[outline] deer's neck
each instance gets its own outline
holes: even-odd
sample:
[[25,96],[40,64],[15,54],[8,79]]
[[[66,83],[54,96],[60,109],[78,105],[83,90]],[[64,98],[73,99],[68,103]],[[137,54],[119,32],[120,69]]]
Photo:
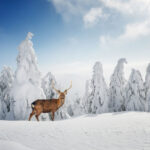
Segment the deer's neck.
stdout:
[[65,100],[65,98],[61,99],[63,98],[59,98],[58,101],[58,108],[59,108],[64,104]]

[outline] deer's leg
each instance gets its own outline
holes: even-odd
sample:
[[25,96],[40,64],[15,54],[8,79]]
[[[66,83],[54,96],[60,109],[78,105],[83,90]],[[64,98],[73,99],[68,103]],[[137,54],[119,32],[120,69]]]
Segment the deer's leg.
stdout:
[[39,115],[42,113],[37,111],[35,116],[37,120],[38,122],[39,120]]
[[30,115],[28,120],[30,121],[32,117],[35,113],[35,111],[33,109]]
[[51,112],[51,118],[53,122],[54,120],[54,118],[55,112]]
[[35,115],[35,116],[37,120],[38,122],[39,120],[39,115]]

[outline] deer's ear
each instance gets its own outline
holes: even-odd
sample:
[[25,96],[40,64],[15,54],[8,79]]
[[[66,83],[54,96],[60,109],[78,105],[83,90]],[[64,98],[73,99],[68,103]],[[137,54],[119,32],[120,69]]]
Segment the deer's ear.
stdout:
[[67,94],[67,90],[65,90],[64,92],[65,96]]
[[59,90],[56,92],[59,94],[62,92]]

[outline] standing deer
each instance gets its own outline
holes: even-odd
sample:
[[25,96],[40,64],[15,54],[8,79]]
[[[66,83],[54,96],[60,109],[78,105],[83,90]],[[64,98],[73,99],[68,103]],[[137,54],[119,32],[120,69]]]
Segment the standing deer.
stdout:
[[29,117],[29,122],[34,114],[37,120],[38,122],[39,120],[39,118],[38,118],[41,113],[50,113],[51,111],[51,118],[53,122],[54,120],[54,115],[57,110],[63,105],[65,101],[65,97],[69,89],[71,89],[72,85],[72,81],[70,87],[63,92],[62,93],[59,89],[58,91],[54,86],[54,83],[52,83],[52,87],[59,95],[58,99],[40,99],[35,101],[31,104],[32,110],[32,111]]

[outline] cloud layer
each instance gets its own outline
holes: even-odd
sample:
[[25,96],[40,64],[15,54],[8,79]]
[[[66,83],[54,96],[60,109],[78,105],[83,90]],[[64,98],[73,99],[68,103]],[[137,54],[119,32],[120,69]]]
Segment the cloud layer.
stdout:
[[[89,27],[93,27],[96,25],[101,23],[104,19],[109,18],[108,16],[110,16],[109,11],[111,13],[112,11],[117,14],[120,14],[120,17],[127,17],[129,18],[127,24],[123,24],[124,32],[118,36],[123,39],[128,38],[136,39],[138,37],[142,35],[142,36],[146,36],[150,34],[149,29],[150,31],[149,22],[146,20],[149,20],[150,16],[150,1],[148,0],[125,0],[127,1],[119,0],[85,0],[87,1],[79,0],[75,0],[77,1],[71,0],[50,0],[53,4],[55,7],[57,11],[65,20],[69,20],[73,18],[74,17],[79,17],[83,23],[83,24],[86,28]],[[116,21],[118,20],[113,20]]]

